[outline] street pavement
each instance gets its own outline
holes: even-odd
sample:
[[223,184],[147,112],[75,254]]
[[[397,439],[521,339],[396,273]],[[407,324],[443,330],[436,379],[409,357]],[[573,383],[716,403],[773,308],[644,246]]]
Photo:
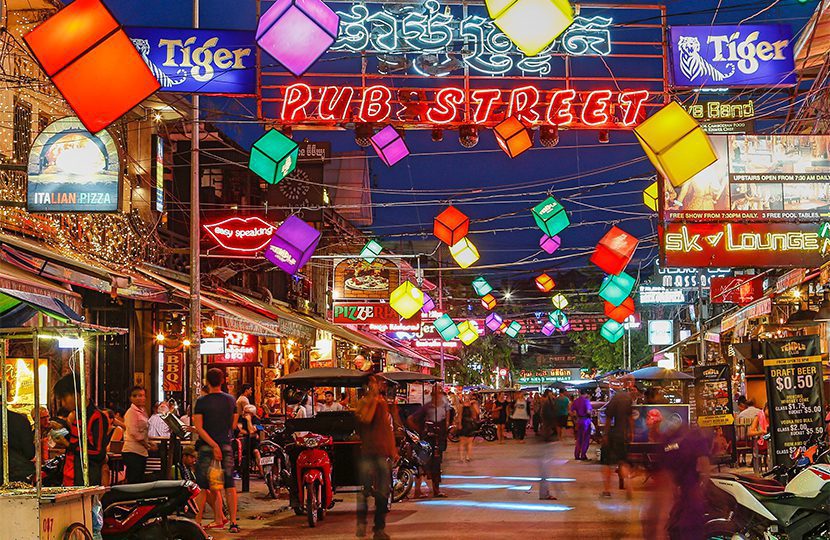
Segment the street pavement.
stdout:
[[[592,445],[590,455],[594,461],[580,462],[572,460],[573,439],[567,435],[564,442],[541,443],[531,434],[525,444],[510,439],[503,444],[476,440],[474,460],[470,463],[459,462],[456,445],[451,443],[444,461],[446,499],[410,499],[393,505],[387,521],[387,533],[394,539],[411,539],[550,538],[562,535],[571,539],[641,539],[640,508],[651,484],[639,477],[634,479],[634,498],[628,501],[624,492],[614,488],[611,499],[600,498],[602,482],[601,467],[596,461],[596,447]],[[316,528],[309,528],[305,517],[296,517],[283,500],[270,500],[261,481],[253,479],[251,492],[240,496],[241,534],[232,535],[224,531],[210,531],[214,538],[222,540],[235,538],[282,539],[304,538],[333,540],[355,538],[355,494],[337,494],[339,501]],[[540,480],[543,476],[549,479],[548,487],[557,500],[540,500]]]

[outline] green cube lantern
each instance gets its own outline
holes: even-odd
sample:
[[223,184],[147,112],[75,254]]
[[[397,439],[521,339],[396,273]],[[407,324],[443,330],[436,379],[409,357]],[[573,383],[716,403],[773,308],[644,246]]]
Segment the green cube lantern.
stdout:
[[493,287],[489,284],[485,278],[480,276],[473,280],[472,285],[473,289],[479,297],[483,297],[492,291]]
[[298,144],[291,139],[275,129],[271,129],[255,142],[251,150],[249,161],[249,169],[270,184],[277,184],[296,168],[298,156]]
[[606,276],[600,287],[599,296],[614,306],[620,306],[631,293],[635,284],[635,279],[624,271],[619,274]]
[[369,240],[363,248],[360,253],[360,257],[369,264],[373,263],[380,254],[383,248],[376,240]]
[[564,329],[569,323],[568,319],[565,313],[558,309],[553,311],[549,315],[549,321],[558,329]]
[[616,321],[610,319],[603,324],[603,325],[600,329],[600,335],[612,344],[617,342],[623,337],[624,331],[624,326]]
[[570,222],[564,207],[552,197],[548,197],[545,201],[533,207],[531,211],[537,225],[547,236],[552,237],[557,235],[568,226]]
[[517,321],[512,321],[504,330],[504,334],[512,338],[516,338],[519,334],[522,328],[522,324]]
[[459,329],[458,327],[451,317],[446,314],[443,314],[433,322],[434,327],[441,337],[446,341],[450,341],[459,335]]

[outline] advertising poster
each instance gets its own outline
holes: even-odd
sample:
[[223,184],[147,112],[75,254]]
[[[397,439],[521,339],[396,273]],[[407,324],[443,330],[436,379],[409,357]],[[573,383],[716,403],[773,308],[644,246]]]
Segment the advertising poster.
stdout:
[[335,299],[375,299],[388,301],[390,294],[400,285],[400,272],[397,261],[386,259],[377,259],[370,264],[358,257],[336,261],[334,271],[334,281],[333,292]]
[[657,405],[633,405],[634,430],[633,443],[659,442],[665,440],[665,435],[674,431],[682,426],[688,426],[690,422],[690,411],[688,405],[677,405],[661,404]]
[[725,364],[706,366],[695,366],[694,371],[695,380],[694,391],[694,399],[698,426],[712,432],[712,443],[711,454],[714,462],[733,461],[736,457],[735,448],[736,436],[734,424],[732,391],[731,390],[731,375],[729,366]]
[[27,211],[34,212],[116,212],[120,206],[121,168],[117,144],[105,129],[93,135],[74,117],[67,117],[49,124],[36,138],[30,151],[28,166]]
[[823,397],[822,385],[823,381],[822,361],[819,336],[814,335],[762,341],[764,373],[767,385],[768,403],[770,414],[770,431],[772,435],[773,461],[774,465],[790,466],[792,452],[799,447],[805,445],[814,436],[824,436]]
[[180,342],[176,341],[175,343],[168,341],[168,345],[164,347],[163,354],[163,377],[162,388],[164,392],[179,392],[183,390],[183,385],[185,358],[184,346]]

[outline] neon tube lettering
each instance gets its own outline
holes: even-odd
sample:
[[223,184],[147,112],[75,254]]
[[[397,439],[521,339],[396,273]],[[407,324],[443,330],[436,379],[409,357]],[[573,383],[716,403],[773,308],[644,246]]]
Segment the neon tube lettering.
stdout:
[[288,122],[292,122],[305,120],[307,116],[305,108],[311,101],[312,97],[311,88],[303,83],[296,83],[286,88],[282,109],[282,119]]
[[572,124],[575,119],[572,112],[573,101],[576,97],[576,91],[573,89],[566,89],[553,92],[549,104],[546,115],[546,121],[550,124],[560,126],[566,126]]
[[492,112],[495,107],[496,103],[501,96],[501,91],[497,89],[481,89],[471,92],[471,101],[475,104],[473,110],[472,123],[477,124],[483,124],[492,116]]
[[462,89],[458,88],[444,88],[437,92],[435,99],[435,106],[428,109],[427,116],[429,122],[436,124],[445,124],[451,122],[457,118],[458,114],[458,106],[462,104],[464,100],[464,93]]
[[518,120],[532,124],[537,123],[540,118],[539,114],[533,109],[538,103],[539,99],[539,93],[538,89],[532,86],[526,86],[511,90],[508,112],[508,117],[516,117]]
[[391,113],[391,105],[392,93],[388,87],[381,85],[380,84],[364,89],[359,112],[359,119],[364,122],[380,122],[390,117]]
[[582,109],[582,122],[588,126],[599,126],[609,124],[610,120],[608,112],[610,106],[611,90],[601,90],[589,93]]
[[646,90],[630,91],[622,92],[619,97],[619,101],[623,108],[624,112],[622,122],[626,126],[633,126],[637,124],[638,120],[641,116],[644,104],[649,96],[649,92]]
[[354,89],[350,87],[327,86],[322,89],[319,105],[318,114],[321,120],[338,121],[345,121],[349,104],[353,97]]

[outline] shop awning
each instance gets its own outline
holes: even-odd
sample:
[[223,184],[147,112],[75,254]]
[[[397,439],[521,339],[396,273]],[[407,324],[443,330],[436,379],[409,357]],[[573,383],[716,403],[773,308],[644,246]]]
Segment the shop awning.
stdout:
[[71,322],[83,322],[84,318],[60,300],[46,295],[5,288],[0,288],[0,328],[12,328],[21,326],[32,318],[39,312],[51,318],[64,323]]

